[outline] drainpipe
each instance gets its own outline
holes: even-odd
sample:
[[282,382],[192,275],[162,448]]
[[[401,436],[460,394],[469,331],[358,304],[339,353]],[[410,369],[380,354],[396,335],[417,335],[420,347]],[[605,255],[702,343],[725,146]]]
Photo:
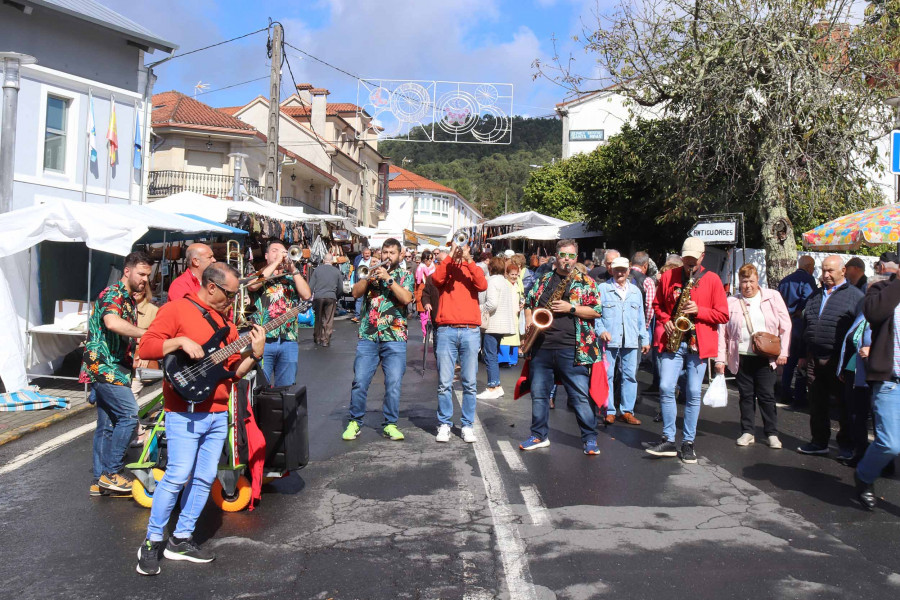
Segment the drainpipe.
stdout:
[[15,151],[18,93],[20,86],[20,66],[37,63],[35,57],[15,52],[0,52],[0,59],[3,65],[3,106],[2,125],[0,125],[0,168],[0,213],[8,212],[12,209],[15,160]]

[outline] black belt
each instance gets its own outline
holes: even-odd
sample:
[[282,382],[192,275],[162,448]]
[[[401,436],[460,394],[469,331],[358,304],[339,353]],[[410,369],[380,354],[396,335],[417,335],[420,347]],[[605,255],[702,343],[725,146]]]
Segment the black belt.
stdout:
[[477,329],[481,327],[479,325],[461,324],[449,324],[445,325],[439,325],[439,327],[449,327],[453,328],[472,329]]
[[265,341],[267,342],[265,343],[275,343],[281,341],[287,342],[291,341],[295,341],[294,340],[290,340],[283,336],[278,336],[280,337],[267,337]]

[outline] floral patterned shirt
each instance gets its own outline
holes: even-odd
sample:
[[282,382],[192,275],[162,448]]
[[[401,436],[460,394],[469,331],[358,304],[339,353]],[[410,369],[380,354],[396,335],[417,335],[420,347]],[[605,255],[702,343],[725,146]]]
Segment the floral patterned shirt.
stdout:
[[[286,274],[265,282],[263,286],[250,294],[256,309],[251,320],[262,326],[280,316],[300,303],[300,296],[293,281],[292,276]],[[288,341],[298,341],[298,320],[294,319],[283,325],[266,333],[267,338],[273,338],[280,337]]]
[[132,325],[137,325],[137,311],[133,300],[124,283],[120,281],[102,291],[93,306],[88,322],[88,335],[85,347],[79,381],[94,383],[108,383],[117,385],[130,386],[131,382],[132,359],[135,343],[133,338],[122,336],[111,331],[104,325],[103,318],[109,314],[117,315]]
[[[575,365],[588,365],[602,360],[593,321],[589,319],[576,318],[576,332],[577,342],[575,356]],[[581,273],[577,273],[569,289],[567,298],[564,294],[564,299],[575,305],[591,307],[600,316],[602,309],[602,305],[599,292],[594,281],[589,277]],[[549,271],[535,281],[527,295],[524,308],[534,310],[547,285],[553,276],[553,271]]]
[[[386,342],[407,341],[407,321],[406,314],[407,308],[405,304],[397,304],[394,296],[388,289],[386,283],[378,282],[374,280],[370,284],[364,300],[363,311],[363,317],[360,322],[359,338],[377,342]],[[413,274],[398,267],[390,273],[395,282],[411,293],[414,293],[414,279]]]

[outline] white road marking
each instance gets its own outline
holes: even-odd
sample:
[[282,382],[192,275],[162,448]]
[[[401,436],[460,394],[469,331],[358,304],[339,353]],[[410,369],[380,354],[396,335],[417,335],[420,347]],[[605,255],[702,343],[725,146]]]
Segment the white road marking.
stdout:
[[497,444],[504,458],[512,471],[519,472],[527,472],[527,470],[519,455],[520,451],[514,450],[510,442],[506,440],[498,440]]
[[16,457],[6,464],[0,467],[0,475],[12,472],[22,467],[82,435],[95,429],[96,423],[91,423],[85,424],[70,431],[54,438]]
[[[476,415],[473,425],[478,440],[473,444],[476,457],[486,491],[487,499],[497,539],[497,544],[504,570],[510,600],[538,600],[531,576],[527,558],[525,545],[518,530],[500,474],[499,468],[489,445],[485,431]],[[461,392],[455,390],[456,401],[461,405]]]
[[532,521],[533,525],[538,526],[550,525],[550,515],[541,498],[536,488],[532,485],[521,485],[520,489],[524,502]]

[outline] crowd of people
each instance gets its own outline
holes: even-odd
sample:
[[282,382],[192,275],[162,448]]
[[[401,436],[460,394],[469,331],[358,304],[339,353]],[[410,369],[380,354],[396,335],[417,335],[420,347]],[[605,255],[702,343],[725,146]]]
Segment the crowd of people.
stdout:
[[[549,415],[561,384],[581,432],[584,455],[598,455],[597,424],[637,426],[638,369],[645,360],[653,382],[645,392],[659,394],[660,438],[643,444],[646,454],[693,463],[703,381],[712,362],[715,374],[733,373],[739,398],[740,427],[735,444],[744,447],[756,442],[755,412],[760,411],[765,445],[781,449],[777,420],[778,372],[781,368],[780,400],[810,411],[810,440],[796,451],[812,455],[829,455],[831,407],[838,408],[837,459],[855,469],[856,498],[867,510],[875,508],[874,480],[891,470],[900,449],[900,286],[897,253],[882,253],[873,278],[867,278],[862,260],[828,256],[816,281],[814,260],[801,256],[796,272],[783,279],[776,290],[763,287],[752,263],[740,267],[738,288],[729,295],[718,274],[704,268],[705,246],[699,238],[686,238],[678,255],[669,255],[659,269],[644,251],[628,258],[609,248],[598,265],[580,260],[577,240],[559,240],[554,256],[526,256],[508,251],[495,255],[463,244],[415,255],[394,238],[357,256],[350,293],[355,301],[358,335],[344,441],[362,435],[369,388],[379,364],[385,374],[381,435],[396,442],[405,438],[398,424],[410,319],[417,315],[423,339],[432,336],[437,364],[435,441],[449,443],[456,423],[463,442],[476,443],[475,417],[478,401],[510,395],[501,385],[500,367],[527,360],[514,393],[532,395],[530,435],[518,445],[523,452],[549,447]],[[229,374],[202,403],[188,404],[167,380],[163,385],[169,464],[155,494],[145,540],[139,549],[138,573],[158,574],[160,552],[169,559],[208,563],[215,557],[192,540],[193,529],[209,493],[224,440],[228,386],[260,365],[270,386],[291,386],[298,371],[298,323],[278,318],[302,302],[312,301],[316,314],[315,344],[326,349],[331,343],[336,302],[345,292],[342,274],[327,256],[307,281],[292,262],[282,241],[267,243],[262,267],[249,282],[227,264],[217,263],[209,246],[195,243],[186,250],[186,271],[170,285],[168,302],[156,312],[149,301],[150,257],[137,251],[126,258],[122,280],[102,291],[92,309],[82,371],[98,411],[90,494],[97,497],[129,493],[133,481],[122,464],[138,420],[132,369],[177,351],[199,360],[209,351],[202,346],[218,330],[225,345],[237,338],[232,305],[245,284],[255,309],[249,349],[226,360]],[[180,492],[182,508],[173,534],[164,545],[163,533]],[[684,405],[680,445],[675,427],[679,392]],[[459,418],[455,421],[454,381],[461,385]],[[486,383],[478,392],[479,361],[485,363]],[[869,443],[869,415],[874,415],[874,443]]]

